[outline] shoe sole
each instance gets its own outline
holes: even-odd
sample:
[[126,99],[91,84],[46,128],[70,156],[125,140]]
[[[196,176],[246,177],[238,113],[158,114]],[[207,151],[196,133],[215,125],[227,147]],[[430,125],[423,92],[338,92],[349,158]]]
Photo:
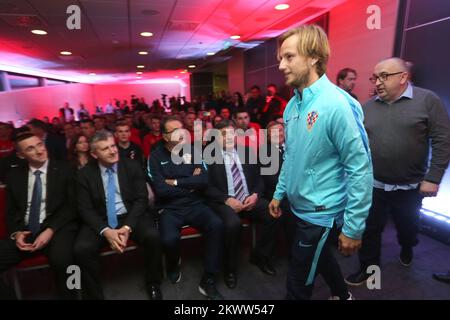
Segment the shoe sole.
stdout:
[[180,271],[179,276],[174,283],[171,279],[171,283],[174,284],[179,283],[181,280],[182,275]]
[[199,285],[198,290],[199,288],[199,292],[204,296],[207,297],[208,300],[224,300],[223,296],[219,295],[218,298],[219,299],[214,299],[209,296],[203,288]]
[[411,266],[412,262],[412,261],[408,264],[404,263],[399,257],[399,261],[402,266],[407,267]]
[[345,283],[350,286],[355,287],[360,286],[366,283],[367,283],[367,281],[369,278],[365,280],[360,282],[350,282],[346,279],[344,279]]
[[209,299],[211,298],[207,295],[207,294],[205,290],[200,286],[198,288],[200,293]]
[[350,282],[346,279],[344,279],[344,282],[348,285],[353,287],[357,287],[362,285],[366,283],[366,285],[368,281],[373,281],[373,280],[375,276],[375,274],[374,276],[373,274],[369,276],[366,280],[357,283],[353,282]]

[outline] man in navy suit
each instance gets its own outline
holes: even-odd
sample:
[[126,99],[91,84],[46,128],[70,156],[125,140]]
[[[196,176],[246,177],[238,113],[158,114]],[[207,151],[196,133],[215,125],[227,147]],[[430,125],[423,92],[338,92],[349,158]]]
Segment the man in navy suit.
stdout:
[[[72,248],[77,230],[74,208],[72,171],[68,165],[49,158],[45,144],[40,138],[30,133],[24,133],[16,139],[15,145],[18,156],[26,161],[15,167],[10,168],[5,181],[7,185],[7,201],[6,220],[9,239],[0,240],[0,272],[6,271],[10,267],[38,252],[47,256],[51,267],[55,273],[58,292],[61,299],[76,299],[75,293],[66,287],[67,273],[67,267],[73,264],[73,253]],[[0,297],[6,298],[12,295],[5,292],[0,292]]]
[[137,162],[130,159],[119,159],[119,152],[112,133],[105,131],[99,131],[92,137],[90,142],[91,154],[97,161],[92,162],[77,172],[78,209],[83,222],[75,244],[75,258],[82,270],[82,291],[84,299],[104,299],[103,291],[99,280],[100,266],[100,249],[107,244],[118,253],[123,253],[127,245],[128,239],[132,239],[143,247],[146,275],[146,288],[151,300],[163,299],[159,286],[162,278],[161,265],[161,249],[159,239],[159,234],[155,227],[153,216],[149,213],[148,194],[143,170]]

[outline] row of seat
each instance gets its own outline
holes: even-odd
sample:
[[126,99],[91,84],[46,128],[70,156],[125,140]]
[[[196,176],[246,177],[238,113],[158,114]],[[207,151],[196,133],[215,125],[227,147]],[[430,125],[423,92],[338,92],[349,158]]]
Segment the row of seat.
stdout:
[[[42,254],[38,254],[20,262],[20,263],[10,270],[9,275],[12,281],[15,292],[18,299],[22,299],[22,294],[19,277],[19,273],[28,271],[37,270],[50,267],[47,257]],[[0,185],[0,239],[4,239],[8,237],[5,220],[6,198],[6,189],[4,185]],[[201,236],[201,232],[195,228],[190,226],[183,226],[181,233],[181,240],[197,238]],[[106,247],[101,251],[101,256],[106,256],[114,254],[116,253],[108,247]],[[130,240],[125,251],[130,251],[137,248],[136,244]],[[252,227],[252,246],[254,247],[256,239],[256,232],[254,224]],[[242,219],[242,227],[248,227],[251,225],[249,219]],[[153,201],[153,192],[149,187],[149,200]]]

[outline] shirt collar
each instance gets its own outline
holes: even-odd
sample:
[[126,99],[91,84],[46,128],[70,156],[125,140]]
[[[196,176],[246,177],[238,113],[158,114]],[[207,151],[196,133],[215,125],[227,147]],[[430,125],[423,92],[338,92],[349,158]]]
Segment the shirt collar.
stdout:
[[302,93],[301,91],[300,93],[298,89],[293,90],[298,101],[301,103],[302,99],[308,98],[317,94],[321,92],[323,88],[329,84],[330,82],[325,73],[320,78],[308,87],[303,89]]
[[[109,168],[102,165],[103,164],[98,163],[99,167],[101,171],[102,175],[106,174],[106,172]],[[114,171],[112,172],[117,173],[117,163],[113,164],[110,168]]]
[[[412,86],[410,82],[409,81],[407,87],[404,91],[396,100],[391,103],[391,104],[399,100],[404,97],[404,98],[413,99],[413,90]],[[377,95],[375,99],[377,101],[381,101],[385,102]]]
[[43,174],[45,175],[47,173],[48,165],[48,161],[49,163],[48,159],[40,168],[36,168],[29,166],[29,171],[30,169],[31,174],[33,174],[38,170]]

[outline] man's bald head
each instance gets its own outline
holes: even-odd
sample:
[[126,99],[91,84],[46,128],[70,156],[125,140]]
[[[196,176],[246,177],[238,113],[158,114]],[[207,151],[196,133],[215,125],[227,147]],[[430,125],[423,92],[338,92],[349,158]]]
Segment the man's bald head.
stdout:
[[387,68],[392,68],[398,72],[402,71],[403,72],[409,72],[409,69],[406,63],[407,62],[402,59],[397,57],[391,57],[393,58],[388,58],[381,61],[377,64],[377,66],[381,66],[380,65]]
[[394,57],[392,58],[384,59],[377,64],[374,69],[374,74],[373,78],[377,80],[375,83],[378,96],[384,101],[388,103],[393,102],[401,96],[401,95],[406,89],[408,85],[408,81],[409,77],[408,68],[404,60]]

